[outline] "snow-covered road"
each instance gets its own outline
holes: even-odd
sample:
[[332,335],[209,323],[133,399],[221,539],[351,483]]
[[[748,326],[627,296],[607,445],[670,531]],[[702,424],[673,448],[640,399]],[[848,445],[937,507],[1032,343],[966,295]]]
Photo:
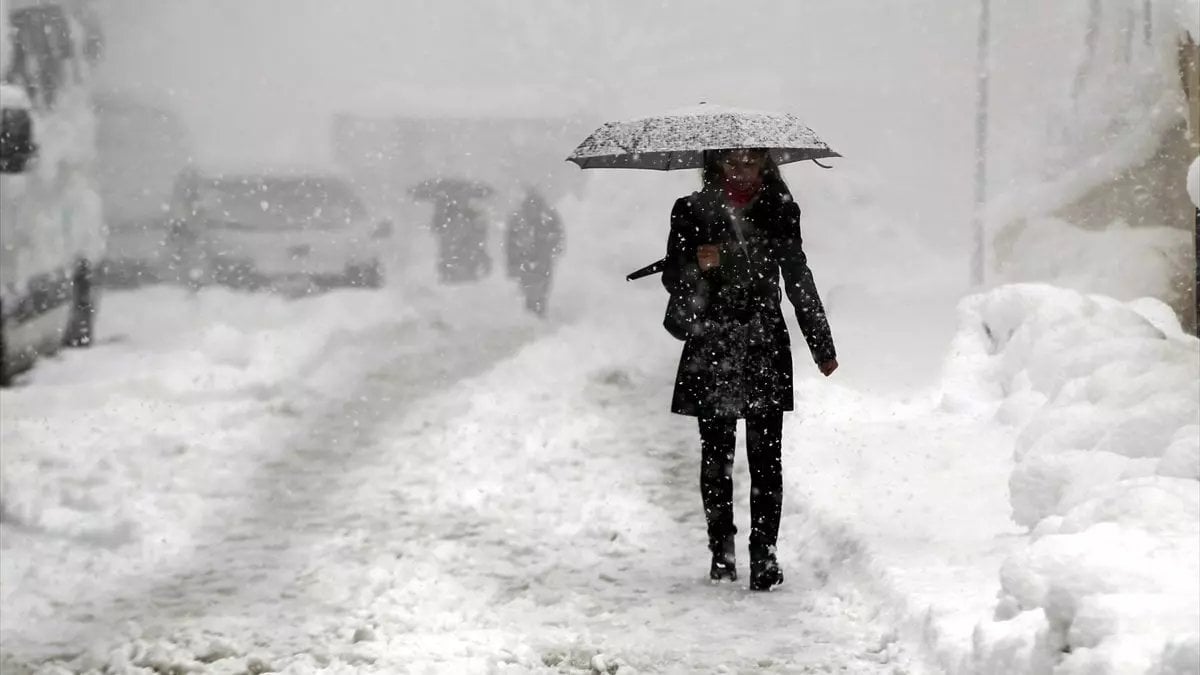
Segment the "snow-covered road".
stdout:
[[[125,338],[39,369],[30,386],[4,393],[6,442],[25,443],[49,399],[101,432],[126,434],[110,464],[88,470],[61,465],[64,477],[79,476],[78,487],[61,489],[56,522],[32,504],[20,518],[21,489],[7,483],[4,554],[6,672],[444,672],[914,672],[886,617],[846,579],[800,563],[798,536],[782,553],[790,582],[771,594],[750,594],[743,583],[715,587],[708,584],[694,428],[664,411],[673,369],[669,342],[643,351],[605,343],[623,329],[569,316],[545,327],[512,315],[502,291],[434,292],[397,316],[328,331],[317,324],[365,314],[384,316],[385,301],[368,293],[293,303],[296,325],[328,338],[319,349],[291,351],[310,366],[261,370],[261,379],[214,393],[208,380],[164,395],[130,372],[145,364],[147,322],[124,326]],[[150,304],[160,307],[207,301],[157,289],[109,297],[110,314]],[[112,400],[135,396],[157,409],[127,429],[134,403]],[[70,525],[98,510],[115,520],[108,529]],[[219,344],[262,338],[241,324]],[[67,415],[39,421],[60,442]],[[644,340],[649,327],[626,327],[625,345]],[[111,385],[119,371],[125,388],[99,396],[100,379]],[[223,314],[251,300],[222,293]],[[127,368],[78,367],[129,358]],[[206,337],[210,359],[227,355]],[[478,312],[446,312],[467,302]],[[740,504],[746,501],[744,476],[739,475]],[[164,328],[160,341],[181,337]],[[254,350],[232,350],[253,361]]]
[[[635,212],[652,221],[657,195],[635,210],[617,181],[592,198],[563,207],[567,221],[577,223],[546,324],[523,316],[513,287],[499,279],[461,288],[440,288],[416,271],[378,292],[339,292],[296,301],[226,292],[148,288],[104,297],[98,346],[43,362],[20,386],[0,392],[0,670],[6,673],[239,673],[707,672],[992,673],[1045,672],[1041,664],[1070,659],[1063,672],[1154,672],[1154,663],[1195,663],[1194,604],[1168,605],[1161,598],[1194,598],[1197,345],[1160,302],[1123,303],[1045,286],[1004,286],[964,300],[954,255],[941,260],[872,208],[843,209],[838,195],[811,194],[806,243],[835,332],[842,367],[828,380],[796,353],[796,411],[785,420],[785,494],[779,553],[789,583],[766,595],[708,583],[695,421],[667,413],[679,345],[661,329],[662,289],[620,280],[659,245],[653,223],[613,226]],[[734,478],[743,576],[748,515],[744,451],[739,449]],[[1121,520],[1143,545],[1132,551],[1116,536],[1106,518]],[[1133,603],[1090,607],[1115,592],[1140,592]],[[1044,521],[1031,534],[1013,515]],[[890,246],[862,249],[874,237]]]

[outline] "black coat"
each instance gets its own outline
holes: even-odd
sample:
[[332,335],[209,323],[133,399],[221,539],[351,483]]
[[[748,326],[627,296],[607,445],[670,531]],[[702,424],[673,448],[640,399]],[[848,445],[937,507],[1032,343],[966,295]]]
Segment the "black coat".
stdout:
[[[742,244],[733,225],[734,217],[719,190],[707,189],[676,201],[672,213],[663,284],[671,294],[693,294],[702,308],[696,334],[685,341],[675,383],[672,411],[682,415],[737,417],[793,409],[792,365],[789,333],[781,311],[780,274],[813,358],[818,364],[837,356],[826,316],[802,247],[799,208],[783,185],[768,185],[741,214]],[[721,245],[720,266],[701,273],[697,260],[697,248],[705,243]]]

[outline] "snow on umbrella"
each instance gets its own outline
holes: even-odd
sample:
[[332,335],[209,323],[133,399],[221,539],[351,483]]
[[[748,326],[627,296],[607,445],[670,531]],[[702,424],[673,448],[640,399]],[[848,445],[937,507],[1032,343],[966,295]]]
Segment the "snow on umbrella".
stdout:
[[701,169],[705,150],[756,148],[766,149],[778,164],[841,156],[796,117],[790,114],[736,109],[716,105],[703,104],[651,117],[607,123],[595,131],[576,148],[567,159],[583,168],[627,168],[660,170]]
[[[661,115],[608,123],[596,130],[577,147],[567,159],[583,168],[627,168],[661,170],[697,169],[703,167],[704,151],[731,149],[766,149],[774,160],[779,164],[841,156],[796,117],[789,114],[738,109],[702,103],[698,106],[669,112]],[[627,275],[629,281],[660,273],[666,260],[659,260]]]

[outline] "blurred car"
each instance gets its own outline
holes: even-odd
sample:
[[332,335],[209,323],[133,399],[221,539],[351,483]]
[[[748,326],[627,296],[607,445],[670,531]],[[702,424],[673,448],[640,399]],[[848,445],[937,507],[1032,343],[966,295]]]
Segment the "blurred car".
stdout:
[[0,377],[0,385],[9,385],[14,375],[31,367],[39,357],[54,353],[63,347],[85,347],[93,343],[98,296],[92,276],[103,255],[106,231],[90,161],[94,152],[88,133],[93,117],[87,94],[89,83],[81,46],[86,37],[59,4],[51,2],[17,2],[3,5],[12,48],[10,66],[0,87]]
[[174,189],[168,245],[172,258],[171,267],[180,280],[194,286],[216,284],[246,290],[266,290],[296,295],[337,287],[381,287],[384,275],[379,256],[379,241],[390,237],[393,230],[389,221],[374,219],[348,180],[334,173],[258,172],[205,174],[191,168],[181,174]]

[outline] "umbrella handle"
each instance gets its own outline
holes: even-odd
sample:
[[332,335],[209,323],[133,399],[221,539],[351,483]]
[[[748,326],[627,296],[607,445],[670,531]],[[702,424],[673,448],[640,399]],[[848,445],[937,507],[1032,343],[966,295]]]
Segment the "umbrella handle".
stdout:
[[655,274],[661,273],[665,268],[666,258],[654,262],[627,275],[626,277],[627,281],[631,281]]
[[822,164],[819,160],[815,159],[810,160],[815,164],[825,169],[832,169],[833,167],[828,165]]

